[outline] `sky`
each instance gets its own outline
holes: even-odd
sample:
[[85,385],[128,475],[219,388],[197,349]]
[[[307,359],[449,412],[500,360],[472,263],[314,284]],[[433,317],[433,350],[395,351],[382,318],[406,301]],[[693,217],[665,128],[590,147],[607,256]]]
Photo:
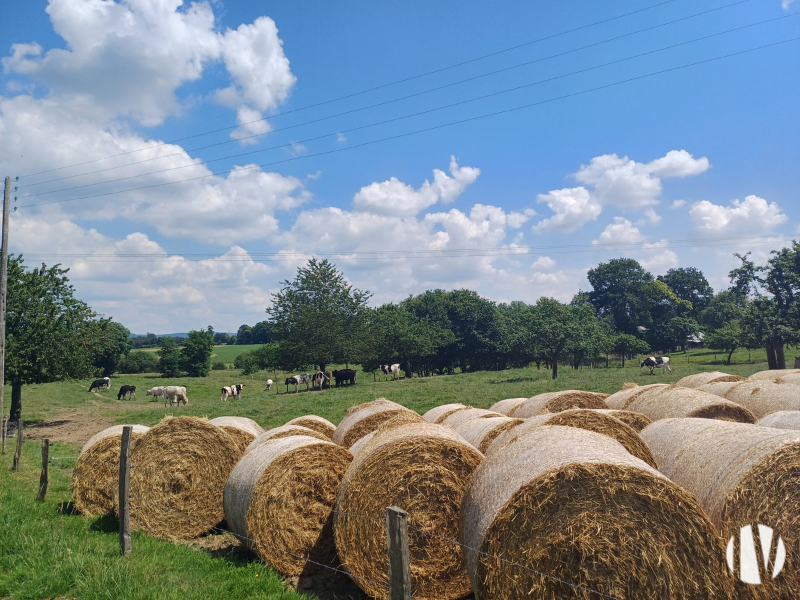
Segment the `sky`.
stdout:
[[208,326],[227,332],[265,319],[271,296],[312,256],[331,259],[354,286],[373,292],[372,305],[394,302],[429,289],[470,288],[497,302],[553,297],[565,301],[588,286],[586,271],[611,258],[632,257],[657,276],[679,266],[702,269],[716,291],[728,286],[727,273],[739,263],[733,253],[751,252],[758,263],[800,234],[800,0],[671,0],[539,3],[459,1],[421,2],[290,2],[143,0],[33,0],[5,4],[0,22],[0,174],[13,178],[10,252],[24,254],[27,265],[62,263],[80,298],[136,333],[184,331]]

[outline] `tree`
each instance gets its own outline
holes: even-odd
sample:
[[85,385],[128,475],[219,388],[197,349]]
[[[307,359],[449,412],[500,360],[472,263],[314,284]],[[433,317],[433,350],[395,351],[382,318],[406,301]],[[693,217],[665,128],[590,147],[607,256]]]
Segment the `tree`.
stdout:
[[120,324],[109,320],[101,320],[96,323],[93,339],[95,350],[94,366],[102,370],[102,376],[110,376],[117,370],[118,366],[131,349],[130,336],[130,331]]
[[213,339],[214,335],[213,329],[209,326],[206,331],[190,331],[180,351],[180,359],[182,367],[190,377],[206,377],[211,369],[211,358],[214,343]]
[[727,353],[727,358],[726,363],[730,366],[732,353],[739,347],[745,346],[746,342],[745,334],[738,320],[733,320],[726,323],[720,327],[706,334],[705,339],[706,344],[711,348],[721,350]]
[[236,343],[239,345],[246,345],[251,344],[250,337],[251,339],[252,329],[249,325],[243,324],[238,330],[236,336]]
[[236,343],[236,336],[221,332],[215,332],[214,335],[214,345],[232,345]]
[[587,277],[593,289],[589,294],[589,298],[600,319],[608,317],[617,331],[636,336],[638,326],[648,326],[650,322],[650,284],[653,280],[653,276],[634,259],[619,258],[611,260],[607,263],[600,263],[596,268],[588,270]]
[[273,303],[267,310],[273,338],[280,342],[281,364],[287,371],[316,364],[323,372],[327,365],[335,361],[349,363],[357,355],[364,340],[363,326],[369,309],[367,303],[372,294],[353,287],[328,259],[320,261],[312,257],[305,267],[299,268],[294,281],[285,280],[282,290],[272,295]]
[[158,358],[154,352],[148,351],[133,351],[122,358],[118,366],[118,372],[125,374],[149,373],[158,371]]
[[611,347],[615,353],[620,355],[622,360],[622,367],[625,367],[625,356],[631,354],[641,354],[649,352],[650,348],[647,342],[629,334],[619,334],[611,339]]
[[252,327],[249,344],[268,344],[271,340],[271,328],[268,321],[261,321]]
[[561,303],[554,299],[542,297],[537,302],[533,309],[527,317],[530,321],[528,328],[552,366],[552,378],[556,380],[558,371],[558,363],[571,343],[579,343],[586,331],[585,324],[581,321],[586,315],[585,309],[574,307]]
[[666,274],[656,278],[667,284],[677,297],[691,304],[692,308],[688,315],[696,319],[709,304],[714,295],[713,290],[702,272],[694,267],[676,268],[668,270]]
[[165,336],[161,338],[160,349],[158,352],[159,356],[158,370],[164,378],[174,377],[178,377],[182,374],[181,367],[181,355],[175,339],[169,336]]
[[66,276],[68,270],[56,265],[48,268],[45,264],[27,271],[22,256],[9,255],[8,261],[5,378],[12,385],[10,420],[19,420],[22,409],[22,384],[44,383],[91,376],[95,373],[93,335],[97,332],[98,322],[97,315],[83,302],[74,297],[74,290]]

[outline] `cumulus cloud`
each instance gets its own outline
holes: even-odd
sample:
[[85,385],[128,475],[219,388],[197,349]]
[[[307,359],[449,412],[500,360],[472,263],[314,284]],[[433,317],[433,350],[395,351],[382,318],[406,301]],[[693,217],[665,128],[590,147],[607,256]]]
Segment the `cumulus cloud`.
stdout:
[[463,193],[466,188],[475,181],[480,174],[480,169],[471,167],[459,167],[456,158],[452,155],[449,168],[451,176],[438,169],[434,169],[434,178],[432,183],[426,180],[420,188],[416,189],[394,177],[384,182],[375,182],[362,188],[353,198],[353,206],[357,211],[378,214],[389,214],[401,216],[413,216],[425,209],[439,202],[450,203]]
[[538,194],[537,202],[544,203],[554,212],[553,216],[543,219],[534,226],[533,230],[539,232],[546,232],[569,233],[575,231],[590,220],[596,220],[602,210],[602,206],[585,187],[569,188],[551,191],[547,194]]
[[781,5],[784,10],[789,10],[789,9],[793,3],[794,5],[795,0],[782,0]]
[[693,204],[689,212],[692,226],[691,233],[694,237],[707,238],[736,235],[755,236],[767,234],[789,219],[776,202],[769,203],[764,199],[754,195],[749,195],[742,201],[737,199],[732,201],[729,206],[716,205],[709,201],[705,200]]
[[612,223],[606,226],[599,238],[592,241],[593,245],[612,244],[627,244],[644,242],[645,238],[637,227],[634,226],[632,222],[622,217],[615,217]]
[[547,256],[541,256],[532,263],[532,268],[535,270],[545,270],[550,269],[556,265],[556,261],[551,258]]
[[671,209],[679,209],[683,207],[687,204],[686,200],[680,199],[673,201],[670,206]]
[[614,250],[622,255],[629,256],[638,260],[646,269],[661,273],[678,265],[678,257],[674,252],[668,249],[666,239],[651,243],[632,222],[622,217],[615,217],[611,223],[606,226],[597,239],[593,240],[592,244],[596,246],[623,244],[629,246]]

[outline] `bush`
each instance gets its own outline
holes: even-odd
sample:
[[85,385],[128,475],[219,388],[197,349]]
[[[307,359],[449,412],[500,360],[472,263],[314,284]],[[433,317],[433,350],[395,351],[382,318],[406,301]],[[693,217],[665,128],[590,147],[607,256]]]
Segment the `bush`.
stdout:
[[213,370],[226,370],[227,368],[227,364],[223,362],[213,362],[211,368]]
[[247,364],[252,362],[253,359],[251,350],[238,355],[234,360],[234,368],[239,369],[244,369]]
[[122,358],[118,366],[117,371],[122,374],[133,374],[151,372],[158,372],[158,355],[154,352],[133,351]]

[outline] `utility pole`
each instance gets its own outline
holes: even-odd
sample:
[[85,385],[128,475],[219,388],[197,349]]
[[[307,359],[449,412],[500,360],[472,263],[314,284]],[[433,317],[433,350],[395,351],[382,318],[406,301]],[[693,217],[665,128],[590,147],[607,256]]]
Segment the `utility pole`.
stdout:
[[2,247],[0,251],[0,423],[2,423],[2,431],[0,431],[0,438],[2,445],[2,453],[5,454],[6,446],[6,424],[4,418],[5,413],[4,406],[5,366],[6,311],[7,277],[10,198],[11,181],[9,175],[5,179],[3,209],[2,232]]

